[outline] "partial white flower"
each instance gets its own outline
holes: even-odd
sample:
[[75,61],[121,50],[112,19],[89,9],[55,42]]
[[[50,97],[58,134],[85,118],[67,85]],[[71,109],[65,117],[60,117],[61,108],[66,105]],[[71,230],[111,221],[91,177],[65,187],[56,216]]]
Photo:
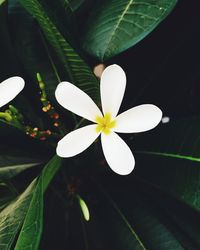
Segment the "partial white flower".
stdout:
[[101,135],[101,142],[104,154],[108,164],[113,171],[121,175],[126,175],[132,172],[135,165],[134,157],[129,147],[115,132],[124,133],[136,133],[146,131],[154,128],[160,121],[162,117],[162,111],[154,105],[150,104],[144,104],[130,109],[117,116],[124,94],[126,85],[126,77],[125,73],[121,67],[117,65],[111,65],[104,70],[101,78],[100,85],[101,99],[103,114],[89,96],[81,90],[69,82],[61,82],[57,87],[55,94],[56,98],[60,105],[72,112],[90,121],[94,122],[94,124],[83,127],[71,132],[65,136],[58,142],[57,149],[57,154],[61,157],[72,157],[82,152],[86,149]]
[[0,107],[4,106],[5,105],[15,98],[22,90],[23,89],[25,84],[23,79],[20,77],[16,76],[14,77],[8,78],[8,79],[0,83]]

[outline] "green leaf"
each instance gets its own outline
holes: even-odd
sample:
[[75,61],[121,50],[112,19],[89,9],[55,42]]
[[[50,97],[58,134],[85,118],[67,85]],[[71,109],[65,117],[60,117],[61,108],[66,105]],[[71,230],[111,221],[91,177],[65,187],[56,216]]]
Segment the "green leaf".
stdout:
[[0,216],[0,248],[6,250],[10,250],[12,246],[12,244],[23,222],[25,216],[27,212],[29,204],[31,200],[33,191],[35,189],[36,185],[36,180],[34,180],[22,194],[5,208],[1,211]]
[[46,38],[55,51],[60,61],[63,65],[68,75],[70,81],[85,91],[92,97],[98,101],[99,95],[99,85],[97,80],[91,70],[65,39],[54,24],[41,4],[36,0],[20,0],[20,2],[37,20],[39,24],[43,31]]
[[17,241],[15,248],[15,250],[19,250],[28,249],[37,250],[39,245],[43,227],[43,187],[42,178],[40,178],[36,187],[34,191],[24,222]]
[[[90,223],[86,224],[90,246],[93,250],[93,245],[100,240],[102,246],[101,238],[105,241],[103,246],[97,249],[114,249],[119,250],[124,249],[128,250],[135,249],[141,249],[166,250],[170,249],[175,250],[183,250],[184,248],[176,237],[175,232],[177,231],[176,227],[170,219],[166,218],[166,214],[160,209],[158,204],[147,197],[140,189],[135,180],[131,180],[130,177],[109,176],[93,182],[92,189],[90,196],[94,196],[97,201],[90,206],[91,218]],[[96,184],[98,184],[98,189],[96,191]],[[101,185],[99,185],[99,181],[101,181]]]
[[181,240],[186,248],[188,245],[187,249],[199,249],[200,247],[199,230],[199,213],[195,211],[189,207],[184,204],[177,202],[176,203],[168,198],[168,199],[164,198],[163,195],[157,196],[156,198],[155,194],[151,202],[159,204],[160,208],[166,213],[166,219],[170,218],[177,228],[176,235],[177,238],[180,238],[181,234],[182,234]]
[[40,177],[35,179],[22,194],[5,208],[1,211],[0,216],[0,248],[6,250],[13,249],[12,246],[16,236],[22,226],[16,245],[16,249],[38,249],[38,245],[39,243],[42,230],[43,208],[43,197],[44,193],[55,174],[61,166],[61,159],[55,156],[44,168]]
[[102,60],[104,60],[116,55],[125,50],[129,48],[137,43],[145,37],[168,15],[176,4],[177,0],[152,0],[148,1],[144,0],[113,0],[109,1],[104,1],[104,4],[100,0],[99,6],[95,6],[95,9],[85,28],[87,32],[84,41],[84,49],[89,53],[97,57]]
[[137,148],[137,152],[135,173],[142,179],[150,185],[152,185],[186,203],[200,212],[200,199],[199,195],[200,185],[200,148],[199,133],[200,121],[199,117],[190,117],[187,119],[182,119],[175,121],[171,121],[167,124],[160,125],[159,127],[150,132],[143,135],[138,135],[134,140],[134,148]]
[[10,201],[11,203],[14,198],[13,196],[7,196],[9,197],[1,198],[0,201],[0,211],[2,211],[8,204],[9,206]]
[[33,194],[27,213],[15,247],[15,250],[21,250],[26,249],[28,248],[33,250],[37,250],[39,245],[43,227],[43,195],[53,177],[60,167],[61,165],[61,158],[55,156],[45,167],[43,170]]
[[62,163],[62,158],[61,158],[56,155],[46,164],[46,165],[43,170],[41,175],[40,179],[42,179],[43,185],[43,193],[45,192],[49,185],[51,181],[57,172],[60,168]]
[[20,173],[25,170],[39,165],[42,163],[37,159],[30,158],[24,157],[19,157],[8,155],[0,155],[0,181],[4,181],[12,178]]
[[91,194],[98,200],[98,204],[94,206],[90,206],[91,212],[91,223],[92,228],[90,230],[90,224],[87,224],[89,228],[89,238],[98,237],[94,234],[101,234],[101,237],[108,243],[105,245],[110,247],[107,249],[114,249],[118,250],[123,249],[129,250],[134,249],[143,250],[147,249],[141,238],[136,231],[134,225],[130,223],[130,222],[126,216],[119,208],[115,202],[102,187],[96,189],[97,182],[95,181],[92,186]]
[[[54,97],[55,89],[59,81],[59,78],[57,70],[52,60],[48,47],[46,46],[46,42],[34,19],[23,7],[19,2],[15,1],[9,1],[9,15],[10,31],[12,35],[13,41],[13,46],[18,57],[21,63],[25,69],[32,82],[26,82],[29,88],[37,89],[36,88],[37,85],[36,76],[37,71],[41,74],[42,78],[46,84],[46,90],[49,98]],[[35,88],[29,85],[35,82]]]
[[7,6],[7,2],[9,1],[0,0],[0,32],[1,36],[0,43],[0,63],[1,67],[0,82],[11,76],[15,75],[19,73],[19,68],[16,60],[15,55],[10,37],[8,23]]

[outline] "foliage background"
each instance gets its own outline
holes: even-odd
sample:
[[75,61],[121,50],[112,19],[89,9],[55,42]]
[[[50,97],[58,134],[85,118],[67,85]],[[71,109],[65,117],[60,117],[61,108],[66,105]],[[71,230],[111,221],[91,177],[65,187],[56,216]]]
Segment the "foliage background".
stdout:
[[[200,65],[199,60],[200,56],[199,1],[191,0],[189,4],[187,0],[183,0],[178,2],[174,10],[153,32],[135,46],[124,52],[104,62],[108,65],[116,62],[126,71],[128,82],[125,97],[121,110],[143,103],[154,103],[163,110],[164,116],[170,116],[170,124],[162,124],[157,128],[150,132],[129,137],[124,137],[131,147],[136,158],[136,168],[130,176],[124,177],[117,176],[109,170],[107,166],[99,164],[103,158],[102,153],[96,154],[94,146],[74,161],[64,161],[63,166],[56,176],[45,194],[44,207],[44,223],[42,217],[37,217],[42,210],[43,187],[39,183],[35,197],[40,197],[36,204],[42,204],[34,207],[35,219],[42,231],[40,224],[44,224],[43,233],[39,249],[57,250],[68,249],[93,249],[97,250],[116,249],[150,249],[154,250],[175,249],[200,249],[199,231],[200,232],[199,215],[200,205],[199,188],[200,170],[199,166],[200,148],[199,140],[200,110]],[[35,23],[29,22],[30,16],[22,15],[22,10],[10,1],[10,18],[1,7],[0,24],[0,80],[17,74],[22,76],[26,79],[27,87],[24,92],[23,97],[19,97],[14,103],[26,114],[26,119],[36,123],[45,128],[49,121],[41,112],[41,106],[38,102],[38,88],[34,74],[40,69],[48,71],[42,45],[36,42],[41,38],[39,34],[35,35]],[[52,148],[44,146],[41,142],[31,140],[18,131],[2,126],[0,130],[1,142],[1,156],[8,155],[18,158],[26,155],[28,159],[32,158],[39,161],[50,159],[54,152]],[[2,188],[1,193],[3,198],[8,196],[8,203],[2,200],[3,208],[29,185],[34,178],[41,173],[42,167],[40,165],[25,171],[5,184],[12,185],[17,189],[17,193],[8,192],[7,188]],[[70,189],[75,187],[75,193],[82,195],[90,210],[91,218],[90,222],[85,222],[75,195],[68,194]],[[15,212],[6,226],[8,234],[11,233],[12,217],[15,225],[20,212]],[[92,67],[100,61],[84,52],[84,56]],[[73,122],[68,121],[64,112],[57,107],[68,127],[73,129]],[[90,10],[86,8],[80,15],[80,20],[84,20],[86,25],[85,17]],[[64,63],[59,62],[51,48],[49,49],[56,63],[62,68]],[[45,82],[53,82],[52,74],[43,75]],[[65,30],[65,35],[69,37],[68,29],[63,29],[67,23],[60,23],[60,29]],[[12,245],[2,249],[14,249],[15,241]],[[29,46],[35,46],[34,57]],[[36,236],[30,230],[29,240]],[[53,87],[47,86],[49,93],[53,93]],[[84,28],[77,35],[82,39]],[[17,244],[27,244],[26,238]],[[6,225],[0,227],[0,234]],[[60,71],[60,75],[64,79],[65,75]],[[76,33],[77,31],[71,27],[71,31]],[[38,249],[36,245],[29,249]],[[157,155],[151,153],[156,151]]]

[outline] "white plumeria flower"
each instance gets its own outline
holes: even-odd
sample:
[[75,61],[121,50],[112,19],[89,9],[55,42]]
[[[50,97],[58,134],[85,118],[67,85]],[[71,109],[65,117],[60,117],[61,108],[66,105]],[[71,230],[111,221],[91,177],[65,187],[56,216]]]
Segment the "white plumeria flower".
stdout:
[[23,89],[25,84],[23,79],[21,77],[15,76],[16,77],[11,77],[4,81],[0,83],[0,107],[4,106],[5,105],[15,98],[22,90]]
[[123,175],[129,174],[133,169],[135,165],[134,157],[129,147],[115,132],[124,133],[133,133],[146,131],[151,129],[158,125],[162,117],[162,111],[154,105],[150,104],[144,104],[130,109],[117,116],[124,94],[126,85],[126,77],[125,73],[121,67],[117,65],[111,65],[104,70],[101,79],[100,83],[101,101],[103,113],[100,110],[90,97],[76,86],[68,82],[61,82],[57,87],[55,94],[56,98],[60,105],[72,112],[90,121],[94,122],[94,124],[83,127],[71,132],[65,136],[58,142],[57,149],[57,155],[61,157],[72,157],[82,152],[86,149],[101,135],[101,143],[106,160],[111,169],[118,174]]

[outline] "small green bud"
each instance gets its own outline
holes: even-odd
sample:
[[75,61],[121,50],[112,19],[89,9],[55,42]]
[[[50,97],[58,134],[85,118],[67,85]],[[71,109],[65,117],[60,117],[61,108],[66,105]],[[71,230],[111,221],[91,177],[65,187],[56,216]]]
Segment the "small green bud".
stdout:
[[17,109],[12,105],[9,105],[9,110],[14,114],[18,114],[19,113]]
[[88,207],[84,200],[78,195],[76,195],[77,199],[78,199],[81,210],[85,220],[88,221],[90,220],[90,215]]
[[7,109],[6,111],[5,109],[5,113],[12,115],[12,114],[11,110]]
[[12,121],[12,116],[8,113],[4,112],[0,112],[0,118],[2,118],[9,122]]
[[36,74],[38,82],[42,82],[42,79],[40,73],[38,73]]
[[38,73],[35,75],[37,76],[37,80],[39,84],[39,86],[41,90],[45,90],[45,86],[44,82],[43,82],[40,74]]

